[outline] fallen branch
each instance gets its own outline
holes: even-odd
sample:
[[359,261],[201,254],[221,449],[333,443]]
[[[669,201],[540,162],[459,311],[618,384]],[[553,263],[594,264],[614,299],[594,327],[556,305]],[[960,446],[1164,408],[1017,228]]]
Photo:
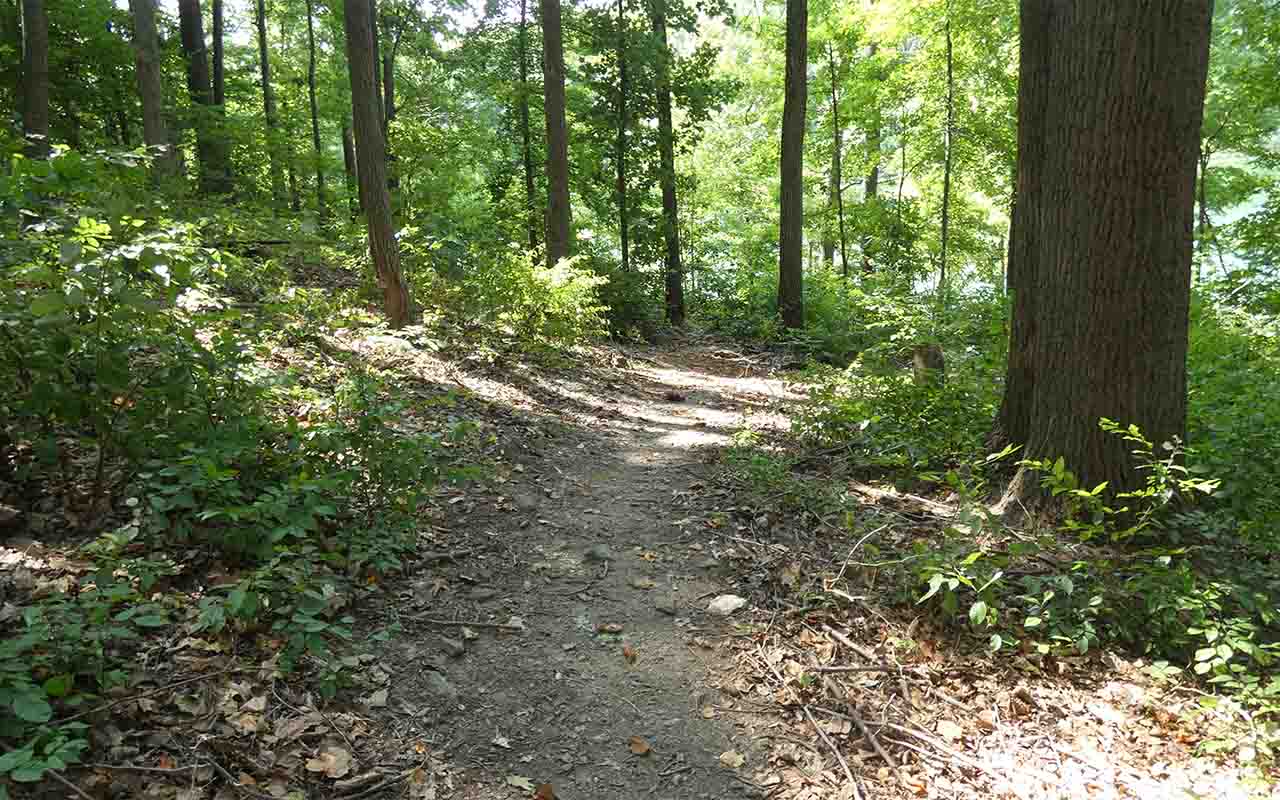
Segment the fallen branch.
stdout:
[[833,628],[830,624],[823,623],[822,628],[840,643],[849,648],[868,661],[874,662],[878,659],[872,652],[852,641],[849,637]]
[[443,552],[431,551],[424,553],[420,556],[419,560],[428,563],[436,561],[455,560],[463,556],[472,555],[473,549],[459,549],[461,550],[447,551]]
[[337,795],[334,800],[357,800],[364,797],[370,796],[406,780],[413,773],[413,769],[397,776],[386,779],[368,788],[349,794]]
[[896,772],[899,766],[889,753],[883,748],[875,735],[871,732],[854,707],[850,706],[850,715],[855,725],[861,734],[871,745],[873,749],[880,757],[890,767]]
[[170,684],[116,700],[56,721],[50,724],[59,725],[104,711],[108,710],[122,704],[155,695],[190,683],[230,674],[260,672],[263,668],[257,667],[249,668],[229,668],[211,673],[194,676]]
[[270,795],[263,794],[244,786],[228,771],[223,767],[217,761],[210,758],[206,762],[228,782],[232,788],[255,800],[277,800]]

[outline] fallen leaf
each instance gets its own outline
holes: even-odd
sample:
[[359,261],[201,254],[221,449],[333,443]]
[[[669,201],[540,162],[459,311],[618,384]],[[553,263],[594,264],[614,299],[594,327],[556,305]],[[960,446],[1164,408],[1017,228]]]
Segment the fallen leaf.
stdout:
[[960,739],[963,735],[963,731],[961,727],[952,721],[943,719],[939,721],[935,728],[938,734],[949,740],[954,741]]
[[600,623],[597,627],[597,633],[610,634],[618,634],[623,632],[623,627],[621,624],[613,623]]
[[719,756],[720,763],[729,768],[738,768],[744,765],[746,758],[736,751],[726,751]]
[[796,563],[791,563],[780,569],[779,576],[779,582],[784,586],[788,588],[793,588],[797,584],[800,574],[800,566]]
[[708,612],[718,616],[728,616],[747,605],[747,599],[736,595],[726,594],[714,598],[708,605]]
[[510,739],[495,732],[495,736],[491,743],[503,749],[511,749]]
[[995,713],[989,709],[985,709],[978,714],[977,721],[979,726],[985,730],[990,731],[994,731],[996,727],[996,720]]
[[243,734],[256,733],[261,729],[262,717],[259,715],[245,713],[231,716],[228,720],[234,729]]
[[306,762],[305,766],[308,771],[322,773],[331,778],[341,778],[348,774],[351,764],[351,755],[346,749],[330,745],[323,748],[319,754]]
[[622,654],[628,664],[635,664],[639,653],[629,644],[623,646]]
[[701,716],[705,719],[712,719],[716,717],[716,711],[713,705],[704,705],[701,709]]
[[536,786],[531,780],[526,777],[518,775],[509,775],[506,779],[506,784],[531,792],[536,790]]
[[535,792],[532,800],[556,800],[556,798],[552,784],[548,783],[544,783],[539,786]]
[[436,596],[447,590],[449,587],[448,581],[441,577],[436,577],[431,584],[431,595]]
[[651,750],[649,743],[644,739],[638,736],[632,736],[629,741],[629,747],[632,753],[641,756],[648,754]]
[[385,687],[372,693],[366,700],[366,704],[372,708],[382,708],[387,706],[388,698],[388,690]]
[[267,703],[267,699],[264,694],[252,698],[242,705],[241,709],[245,711],[260,712],[265,711]]
[[646,590],[653,589],[656,585],[653,580],[645,577],[632,577],[629,582],[632,587],[637,589]]

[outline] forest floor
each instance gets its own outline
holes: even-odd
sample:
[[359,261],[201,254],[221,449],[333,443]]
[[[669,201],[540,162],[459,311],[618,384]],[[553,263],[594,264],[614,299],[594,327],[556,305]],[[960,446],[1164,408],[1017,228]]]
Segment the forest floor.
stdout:
[[[424,798],[470,800],[724,799],[1266,797],[1246,771],[1194,754],[1202,734],[1180,720],[1197,696],[1191,687],[1159,686],[1132,660],[1103,651],[1076,658],[991,657],[973,637],[934,625],[921,608],[888,599],[904,587],[881,586],[864,544],[876,536],[881,558],[924,538],[956,512],[945,497],[923,499],[842,477],[850,496],[862,498],[857,521],[820,508],[801,514],[747,484],[731,463],[735,435],[745,429],[785,443],[787,407],[799,399],[776,358],[696,336],[666,347],[600,347],[548,362],[424,347],[410,334],[354,334],[328,344],[419,384],[424,395],[459,398],[458,406],[431,412],[483,419],[490,460],[476,480],[442,486],[421,534],[421,556],[406,577],[390,579],[353,605],[358,686],[331,703],[277,675],[231,673],[225,654],[194,653],[190,638],[161,650],[178,680],[111,709],[134,720],[94,726],[104,751],[76,778],[85,796],[231,800],[235,798]],[[181,675],[201,665],[222,667],[197,684]]]

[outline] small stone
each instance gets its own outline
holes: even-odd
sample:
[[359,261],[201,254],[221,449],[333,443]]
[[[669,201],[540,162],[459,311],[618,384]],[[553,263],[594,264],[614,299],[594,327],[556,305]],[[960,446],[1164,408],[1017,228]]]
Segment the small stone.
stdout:
[[451,701],[456,699],[458,693],[456,688],[440,673],[433,670],[428,670],[424,672],[424,681],[426,690],[431,694],[440,698]]
[[613,556],[610,549],[606,544],[601,543],[592,546],[586,552],[585,556],[588,560],[600,562],[613,560]]
[[0,530],[17,527],[21,524],[22,518],[22,512],[18,509],[8,505],[0,504]]
[[465,645],[463,641],[442,636],[440,636],[439,640],[445,652],[452,657],[459,657],[465,654]]
[[469,594],[470,599],[477,602],[483,602],[494,599],[499,593],[496,589],[484,587],[479,587],[472,590]]
[[739,610],[747,605],[747,600],[740,596],[729,594],[725,594],[717,597],[710,602],[707,609],[709,613],[719,616],[728,616]]
[[540,504],[538,499],[534,494],[527,492],[518,492],[512,498],[514,504],[520,511],[529,512],[536,510]]

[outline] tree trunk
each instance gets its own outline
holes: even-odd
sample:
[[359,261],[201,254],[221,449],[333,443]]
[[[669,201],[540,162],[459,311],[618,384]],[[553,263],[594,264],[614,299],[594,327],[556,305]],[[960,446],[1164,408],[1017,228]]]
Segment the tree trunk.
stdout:
[[944,129],[944,162],[940,241],[940,263],[938,293],[939,306],[945,309],[947,294],[951,181],[952,177],[952,150],[954,127],[954,84],[953,45],[951,27],[951,8],[948,0],[944,27],[946,58],[946,103]]
[[321,140],[318,110],[316,75],[316,53],[314,29],[314,0],[307,0],[308,61],[308,90],[316,181],[317,203],[318,215],[323,221],[328,215],[328,209],[322,144]]
[[660,175],[663,209],[663,229],[665,248],[665,293],[666,319],[674,327],[683,327],[685,320],[685,309],[683,287],[683,272],[680,255],[674,150],[674,137],[671,102],[670,72],[671,52],[667,41],[666,22],[666,0],[651,0],[650,9],[658,53],[656,65],[657,79],[657,104],[659,135]]
[[211,119],[213,101],[207,53],[205,45],[199,0],[179,0],[180,25],[183,51],[187,64],[187,79],[189,95],[197,108],[196,133],[201,192],[205,194],[222,194],[229,190],[226,149],[212,129]]
[[50,151],[50,93],[48,16],[43,0],[21,0],[23,44],[22,80],[23,98],[23,133],[27,137],[26,154],[33,158],[47,158]]
[[521,13],[518,40],[520,79],[519,109],[522,143],[522,156],[525,190],[526,221],[530,250],[536,250],[539,244],[539,217],[537,213],[537,205],[533,163],[529,101],[530,89],[529,82],[527,0],[521,0]]
[[[864,184],[864,202],[870,202],[878,199],[882,137],[882,124],[878,94],[873,98],[872,123],[867,135],[867,147],[871,162],[871,166],[866,176]],[[870,236],[864,236],[861,241],[863,274],[871,274],[874,270],[874,266],[869,254],[872,242]],[[873,41],[870,45],[869,54],[874,66],[879,44]],[[883,79],[877,70],[876,78],[877,84]]]
[[842,179],[842,133],[839,115],[836,63],[833,46],[829,42],[828,47],[829,64],[831,75],[831,104],[833,128],[833,149],[832,166],[834,193],[839,233],[840,253],[842,262],[841,273],[844,278],[848,278],[848,269],[847,238],[845,228]]
[[807,96],[807,0],[786,0],[786,55],[784,105],[781,134],[779,272],[778,304],[783,326],[789,328],[803,328],[803,145]]
[[543,62],[547,156],[546,173],[548,185],[547,219],[546,223],[547,263],[552,266],[571,255],[568,138],[565,104],[565,81],[560,0],[540,0],[544,46]]
[[[280,108],[283,119],[283,135],[280,139],[283,143],[283,156],[285,161],[290,200],[290,208],[293,213],[300,213],[302,206],[301,192],[297,172],[296,153],[294,144],[296,129],[288,111],[287,94],[281,97]],[[283,47],[288,41],[285,28],[285,20],[287,15],[282,15],[280,22],[280,39]]]
[[1142,484],[1127,443],[1098,429],[1100,417],[1138,426],[1157,446],[1185,433],[1186,367],[1196,168],[1207,68],[1212,0],[1190,0],[1175,4],[1144,0],[1103,4],[1054,0],[1022,0],[1017,180],[1010,239],[1009,281],[1014,303],[1008,377],[996,432],[1007,442],[1024,443],[1028,458],[1063,458],[1087,489],[1106,481],[1112,493]]
[[163,94],[159,48],[155,18],[156,0],[129,0],[134,24],[135,70],[142,110],[144,143],[153,155],[152,170],[155,177],[162,178],[174,175],[176,167],[163,113]]
[[213,104],[221,109],[225,104],[224,45],[224,5],[223,0],[212,0],[212,92]]
[[377,0],[369,0],[367,8],[369,19],[369,25],[373,33],[373,51],[372,56],[373,60],[374,86],[377,91],[376,100],[379,122],[384,131],[384,147],[385,143],[386,117],[382,92],[383,88],[381,46],[378,23],[379,16],[377,6]]
[[626,135],[628,114],[627,99],[628,92],[626,46],[627,40],[627,28],[623,0],[617,0],[617,22],[618,36],[617,53],[619,76],[616,188],[618,204],[621,257],[621,268],[623,272],[630,272],[629,221],[626,169],[627,143]]
[[409,292],[402,276],[386,180],[385,149],[378,106],[379,88],[375,81],[374,66],[376,62],[374,49],[375,31],[367,0],[344,0],[344,16],[356,143],[359,168],[359,187],[367,220],[369,248],[378,281],[384,293],[384,310],[392,327],[399,328],[409,322],[410,310]]
[[1196,260],[1195,275],[1195,281],[1197,285],[1202,281],[1202,266],[1210,260],[1210,238],[1211,226],[1209,213],[1207,205],[1207,175],[1213,151],[1208,143],[1202,141],[1198,159],[1198,224],[1197,237],[1199,245],[1199,256]]
[[352,216],[356,216],[361,207],[357,185],[357,164],[354,141],[351,123],[347,121],[343,123],[342,134],[345,180],[349,198],[349,205]]
[[265,125],[265,133],[273,204],[277,207],[283,204],[284,192],[284,182],[280,162],[278,134],[278,119],[276,113],[274,91],[271,82],[266,20],[265,0],[256,0],[256,20]]

